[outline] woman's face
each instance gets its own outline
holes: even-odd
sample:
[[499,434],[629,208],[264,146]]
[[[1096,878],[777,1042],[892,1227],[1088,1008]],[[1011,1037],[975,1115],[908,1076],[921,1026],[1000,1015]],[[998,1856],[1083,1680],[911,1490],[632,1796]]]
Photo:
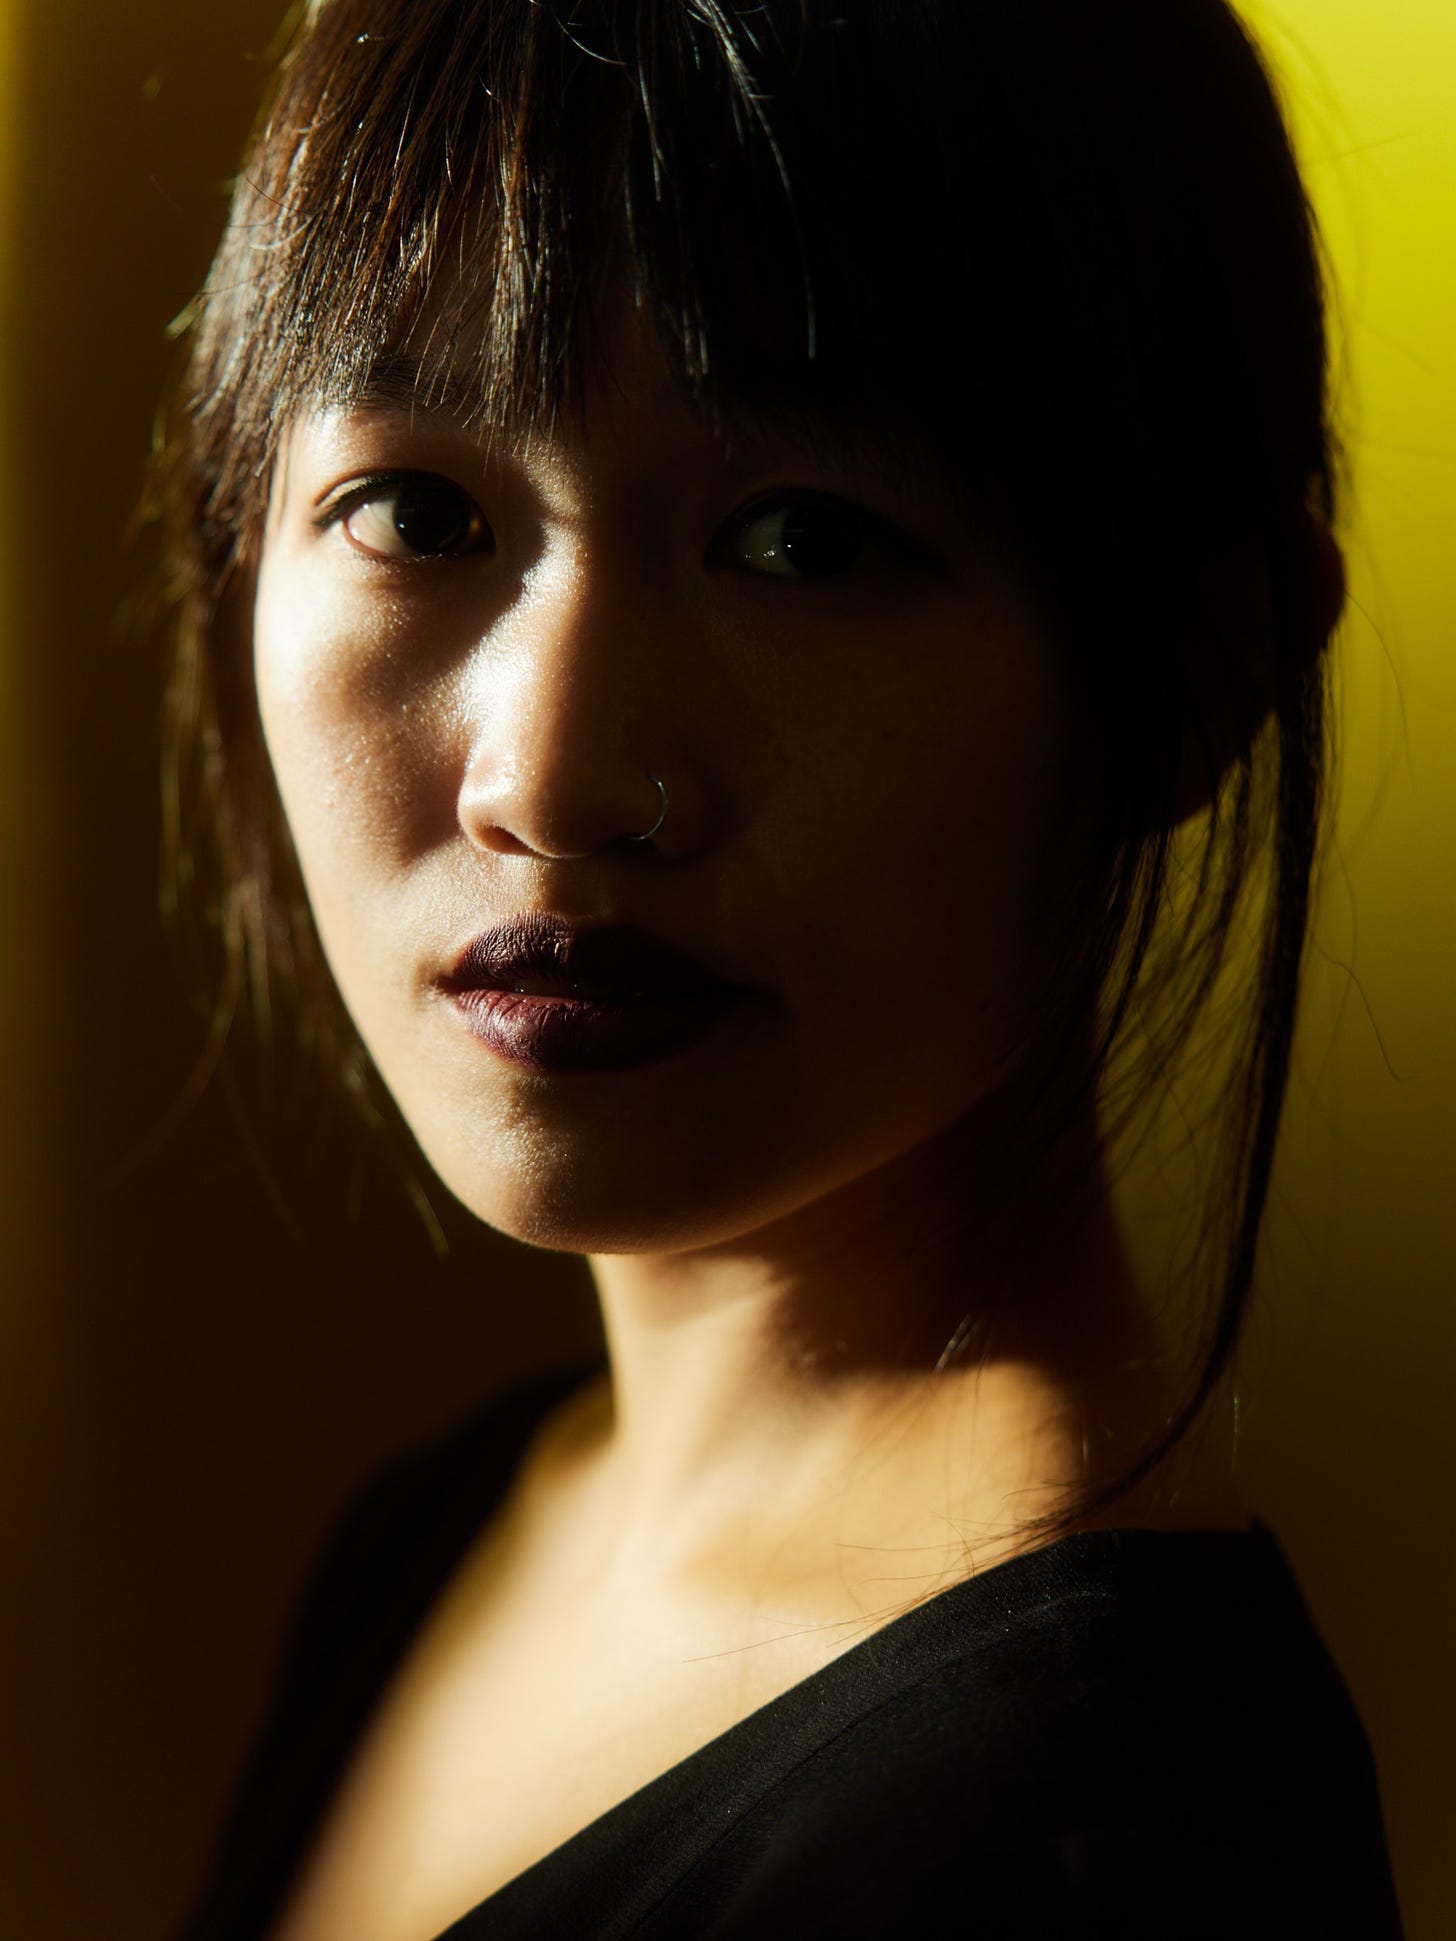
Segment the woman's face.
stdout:
[[[1064,678],[1028,599],[925,465],[838,455],[761,424],[719,440],[672,386],[649,340],[626,326],[575,436],[513,453],[493,452],[459,418],[382,401],[297,421],[275,486],[256,593],[255,666],[263,727],[324,950],[362,1037],[433,1167],[487,1223],[534,1243],[589,1253],[692,1248],[743,1237],[909,1155],[991,1098],[1034,1005],[1075,845],[1064,799],[1071,726]],[[640,926],[745,991],[680,1048],[614,1069],[543,1069],[480,1035],[479,997],[461,1002],[462,954],[493,925],[532,914]]]

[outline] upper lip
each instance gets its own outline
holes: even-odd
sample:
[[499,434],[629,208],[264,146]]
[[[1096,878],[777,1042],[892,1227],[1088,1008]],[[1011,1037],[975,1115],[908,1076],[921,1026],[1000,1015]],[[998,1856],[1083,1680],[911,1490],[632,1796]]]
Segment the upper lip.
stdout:
[[675,997],[735,988],[697,959],[636,926],[622,923],[581,923],[547,913],[532,912],[515,915],[472,939],[459,954],[443,982],[452,993],[473,989],[517,990],[524,986],[544,994]]

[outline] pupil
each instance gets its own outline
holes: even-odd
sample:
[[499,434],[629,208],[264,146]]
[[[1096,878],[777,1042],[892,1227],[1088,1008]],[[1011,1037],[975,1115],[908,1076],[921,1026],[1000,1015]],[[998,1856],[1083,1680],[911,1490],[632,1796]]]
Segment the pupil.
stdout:
[[394,526],[400,538],[411,551],[423,554],[443,552],[451,549],[467,536],[471,518],[469,506],[458,493],[423,484],[403,487],[394,494]]
[[814,576],[830,576],[844,572],[857,563],[863,551],[864,537],[860,522],[843,512],[816,508],[793,511],[781,527],[781,543],[785,557],[801,572]]

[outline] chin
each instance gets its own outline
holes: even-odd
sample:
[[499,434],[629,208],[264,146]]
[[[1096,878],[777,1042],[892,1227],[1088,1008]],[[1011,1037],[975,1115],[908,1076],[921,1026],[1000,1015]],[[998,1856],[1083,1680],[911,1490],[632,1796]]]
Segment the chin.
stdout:
[[784,1190],[785,1168],[766,1164],[760,1173],[742,1165],[743,1154],[687,1149],[664,1160],[618,1148],[607,1157],[551,1149],[543,1139],[529,1139],[523,1151],[518,1142],[503,1142],[488,1156],[426,1145],[424,1154],[445,1186],[466,1209],[495,1231],[532,1248],[582,1255],[672,1253],[727,1244],[783,1218],[817,1196],[811,1185],[799,1194]]
[[626,1204],[619,1194],[603,1205],[601,1196],[563,1188],[552,1192],[507,1193],[471,1185],[463,1189],[445,1181],[467,1209],[494,1230],[519,1243],[543,1250],[581,1255],[671,1253],[728,1240],[756,1225],[752,1217],[737,1224],[699,1210],[686,1211],[679,1205],[669,1213],[658,1207]]
[[503,1144],[483,1162],[483,1156],[424,1144],[425,1156],[444,1185],[469,1212],[496,1231],[529,1247],[574,1254],[670,1251],[724,1237],[734,1221],[726,1209],[695,1206],[680,1181],[670,1183],[638,1162],[624,1168],[628,1155],[617,1154],[618,1164],[606,1168],[569,1153],[534,1150],[541,1142],[530,1140],[526,1151],[509,1158],[509,1144]]

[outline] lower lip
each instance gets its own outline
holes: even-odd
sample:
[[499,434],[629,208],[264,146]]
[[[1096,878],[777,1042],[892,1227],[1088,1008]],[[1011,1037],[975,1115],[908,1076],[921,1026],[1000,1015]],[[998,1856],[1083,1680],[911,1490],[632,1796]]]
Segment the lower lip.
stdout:
[[663,999],[611,1002],[477,988],[456,993],[453,999],[473,1034],[501,1056],[528,1070],[552,1075],[623,1071],[657,1064],[699,1043],[740,1000],[737,992],[723,991],[670,1000]]

